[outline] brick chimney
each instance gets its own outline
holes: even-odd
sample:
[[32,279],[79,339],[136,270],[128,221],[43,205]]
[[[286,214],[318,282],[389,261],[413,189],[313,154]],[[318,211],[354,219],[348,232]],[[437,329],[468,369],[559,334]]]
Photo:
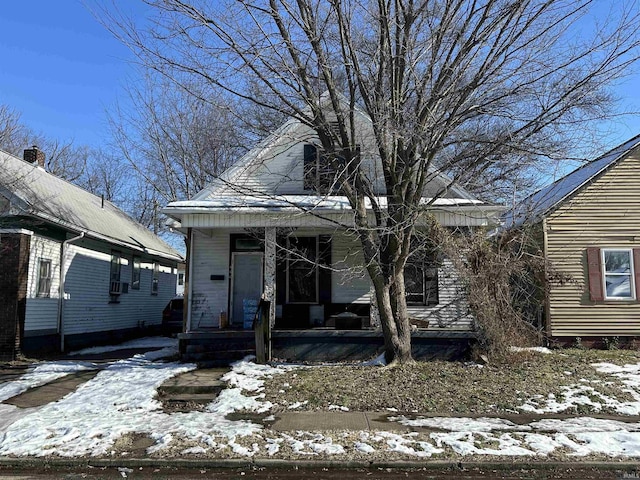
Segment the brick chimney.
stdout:
[[24,150],[23,159],[29,163],[33,163],[38,165],[43,168],[45,167],[45,158],[46,156],[44,152],[40,150],[35,144],[32,148]]

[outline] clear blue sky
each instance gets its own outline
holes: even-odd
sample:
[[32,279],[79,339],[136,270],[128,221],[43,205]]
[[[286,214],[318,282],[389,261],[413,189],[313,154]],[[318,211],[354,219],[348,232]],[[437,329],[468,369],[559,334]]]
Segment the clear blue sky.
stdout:
[[[22,122],[49,137],[95,146],[104,142],[108,135],[105,111],[119,99],[123,101],[122,87],[134,70],[130,63],[132,56],[92,15],[81,0],[4,0],[0,12],[0,56],[2,63],[0,70],[0,102],[11,106],[22,113]],[[611,146],[640,133],[640,115],[619,119],[613,124],[614,132],[608,142]],[[628,108],[640,110],[640,74],[635,74],[616,90]],[[119,6],[139,16],[144,15],[145,7],[137,0],[117,1]],[[86,0],[88,5],[92,5],[91,0]],[[611,5],[607,1],[600,5]]]
[[[99,145],[106,137],[106,121],[105,110],[115,102],[128,75],[133,73],[130,52],[101,25],[80,0],[8,0],[2,2],[0,13],[0,56],[2,63],[0,70],[0,103],[9,105],[22,113],[23,123],[48,137],[74,141],[78,144]],[[129,2],[135,6],[138,0]]]

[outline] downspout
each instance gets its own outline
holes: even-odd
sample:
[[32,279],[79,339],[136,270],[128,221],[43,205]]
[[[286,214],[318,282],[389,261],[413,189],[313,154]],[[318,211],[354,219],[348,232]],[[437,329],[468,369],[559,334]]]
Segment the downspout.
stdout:
[[64,290],[64,286],[66,274],[65,267],[65,260],[67,245],[72,242],[82,239],[85,235],[85,232],[81,232],[78,236],[66,240],[61,244],[60,251],[60,269],[59,290],[58,313],[58,329],[60,336],[60,351],[64,352],[65,343],[64,342],[64,323],[63,319],[64,301],[65,294]]

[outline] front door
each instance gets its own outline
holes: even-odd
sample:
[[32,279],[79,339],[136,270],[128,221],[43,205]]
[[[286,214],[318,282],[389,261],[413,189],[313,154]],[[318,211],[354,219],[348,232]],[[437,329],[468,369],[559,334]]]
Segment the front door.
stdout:
[[263,253],[239,253],[237,252],[232,254],[232,274],[231,325],[237,328],[251,328],[251,324],[259,301],[263,290]]

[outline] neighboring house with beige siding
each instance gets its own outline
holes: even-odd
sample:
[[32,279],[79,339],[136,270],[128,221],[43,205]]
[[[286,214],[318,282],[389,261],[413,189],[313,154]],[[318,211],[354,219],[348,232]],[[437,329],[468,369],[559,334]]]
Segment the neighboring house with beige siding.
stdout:
[[[163,211],[177,221],[188,237],[187,333],[217,329],[226,322],[235,329],[251,328],[255,303],[263,296],[272,301],[271,324],[277,330],[328,329],[345,327],[356,329],[379,326],[372,299],[372,285],[367,274],[359,241],[351,228],[354,215],[346,199],[320,183],[320,165],[322,156],[317,135],[311,128],[296,120],[290,120],[238,161],[218,179],[188,201],[171,202]],[[449,260],[417,257],[410,259],[405,275],[410,316],[433,330],[470,331],[474,326],[464,294],[464,287]],[[467,228],[487,226],[503,209],[482,202],[454,184],[445,176],[434,171],[424,194],[425,209],[444,226]],[[379,204],[385,205],[380,162],[376,152],[370,119],[360,111],[354,111],[360,155],[360,166],[378,194]]]
[[68,350],[110,342],[160,329],[163,308],[176,293],[176,269],[182,258],[180,254],[151,232],[137,223],[112,204],[45,171],[43,153],[36,149],[27,149],[23,160],[0,150],[0,360],[11,360],[20,352]]
[[526,223],[541,226],[545,257],[555,272],[565,279],[561,282],[549,282],[546,289],[546,325],[548,336],[564,342],[573,342],[576,336],[587,342],[598,342],[604,337],[640,337],[640,136],[637,136],[531,196],[507,217],[507,226],[520,226]]

